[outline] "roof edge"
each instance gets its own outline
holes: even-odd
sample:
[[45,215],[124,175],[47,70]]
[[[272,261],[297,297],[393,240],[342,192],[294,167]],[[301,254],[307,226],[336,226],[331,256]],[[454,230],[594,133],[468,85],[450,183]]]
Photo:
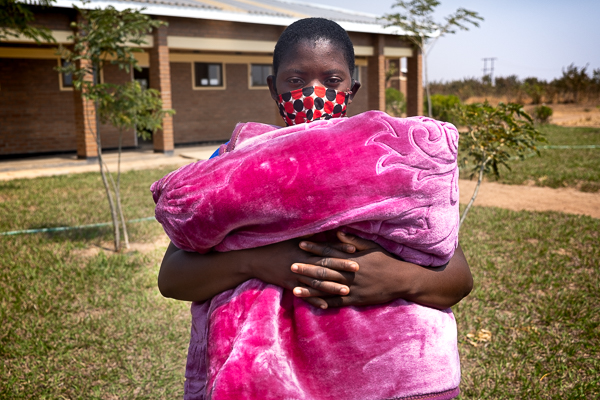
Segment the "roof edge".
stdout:
[[[157,4],[151,4],[132,1],[125,2],[105,1],[94,1],[91,3],[85,3],[75,0],[56,0],[52,7],[65,8],[71,8],[75,5],[82,9],[103,8],[108,6],[112,6],[116,9],[121,11],[129,8],[134,9],[142,9],[144,14],[160,16],[215,20],[225,21],[282,26],[287,26],[298,20],[298,18],[240,13],[202,8]],[[396,27],[386,27],[380,24],[374,24],[355,22],[333,20],[349,32],[355,32],[391,35],[401,35],[405,32]]]

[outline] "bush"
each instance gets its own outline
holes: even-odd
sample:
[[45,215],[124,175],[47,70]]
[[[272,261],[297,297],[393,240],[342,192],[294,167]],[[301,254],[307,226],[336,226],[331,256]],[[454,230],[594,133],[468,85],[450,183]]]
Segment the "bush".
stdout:
[[404,95],[398,90],[394,88],[387,88],[385,92],[386,106],[386,112],[391,115],[396,117],[400,117],[404,113],[406,113],[406,101]]
[[[453,111],[456,107],[461,105],[461,102],[458,96],[452,95],[445,95],[437,94],[431,96],[432,112],[432,118],[439,120],[448,122],[455,123],[455,119]],[[426,113],[428,109],[427,99],[425,97],[424,104],[424,109]]]
[[549,107],[544,105],[540,105],[534,108],[534,118],[539,122],[543,124],[548,123],[550,117],[552,116],[553,112],[552,108]]

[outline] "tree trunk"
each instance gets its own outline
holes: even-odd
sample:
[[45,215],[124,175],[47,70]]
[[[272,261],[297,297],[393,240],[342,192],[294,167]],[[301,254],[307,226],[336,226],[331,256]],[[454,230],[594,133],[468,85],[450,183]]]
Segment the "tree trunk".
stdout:
[[422,53],[424,76],[426,93],[428,105],[428,115],[431,119],[432,117],[432,107],[430,91],[428,79],[428,73],[427,54],[425,45],[423,42]]
[[118,155],[118,159],[117,180],[115,190],[116,197],[118,210],[120,217],[123,230],[123,238],[125,250],[130,248],[127,229],[123,211],[121,203],[120,190],[120,175],[121,173],[120,168],[122,148],[122,128],[119,131]]
[[[100,122],[98,112],[98,102],[97,99],[94,103],[95,111],[96,127],[95,131],[99,166],[102,179],[105,189],[110,209],[114,232],[114,238],[115,252],[119,251],[120,240],[120,236],[118,222],[114,202],[106,175],[108,171],[107,166],[105,172],[105,163],[103,162],[101,140],[99,129],[100,129]],[[99,64],[93,63],[93,85],[95,86],[98,82],[98,75],[100,72]]]
[[482,182],[484,171],[485,166],[489,160],[489,157],[481,166],[479,173],[477,184],[472,197],[464,210],[459,223],[459,230],[468,213],[478,194],[479,189]]
[[102,155],[101,141],[99,129],[99,122],[97,110],[97,102],[95,102],[96,116],[96,139],[100,171],[109,204],[113,226],[114,232],[114,238],[115,252],[119,251],[120,241],[120,235],[117,217],[115,207],[114,201],[112,195],[106,175],[105,166]]

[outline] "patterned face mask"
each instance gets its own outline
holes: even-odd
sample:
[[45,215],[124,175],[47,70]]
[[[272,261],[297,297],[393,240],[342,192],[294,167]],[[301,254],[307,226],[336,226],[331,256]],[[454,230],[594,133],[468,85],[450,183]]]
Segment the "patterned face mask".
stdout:
[[282,117],[287,126],[314,121],[316,120],[342,117],[346,115],[346,111],[351,92],[340,92],[333,89],[329,89],[319,86],[313,86],[298,89],[279,95],[277,103]]

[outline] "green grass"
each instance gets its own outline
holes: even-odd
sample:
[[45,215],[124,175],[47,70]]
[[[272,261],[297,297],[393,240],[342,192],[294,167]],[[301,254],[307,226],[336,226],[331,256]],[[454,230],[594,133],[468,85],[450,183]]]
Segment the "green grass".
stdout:
[[[600,315],[598,311],[600,292],[600,220],[551,212],[543,213],[517,212],[492,208],[475,207],[463,226],[460,239],[474,274],[475,288],[471,295],[455,308],[459,329],[460,347],[463,372],[463,399],[535,398],[552,399],[590,399],[600,397]],[[477,342],[477,337],[485,338],[481,329],[491,331],[491,340]],[[474,337],[466,337],[470,332]]]
[[[533,184],[540,186],[555,188],[566,187],[572,187],[587,192],[598,192],[600,188],[600,149],[540,149],[541,156],[528,157],[524,161],[516,160],[510,164],[511,170],[502,167],[500,179],[495,179],[492,175],[488,176],[490,180],[508,184]],[[600,128],[571,128],[552,125],[541,125],[540,129],[546,136],[548,140],[547,145],[600,145]],[[467,178],[469,173],[465,170],[460,176]]]
[[[189,336],[189,308],[187,303],[167,300],[160,295],[156,287],[158,268],[166,247],[152,245],[163,233],[159,224],[153,221],[130,225],[131,242],[149,244],[150,251],[118,254],[101,250],[112,247],[111,228],[73,230],[54,234],[0,236],[1,267],[0,272],[0,311],[2,326],[0,333],[0,398],[21,399],[59,399],[181,398],[183,390],[185,360]],[[0,225],[3,230],[11,230],[104,222],[110,220],[102,185],[96,173],[6,182],[0,183]],[[153,216],[153,203],[148,188],[150,184],[164,174],[166,170],[128,172],[124,177],[124,202],[128,219]]]
[[[187,303],[162,299],[156,287],[156,278],[164,246],[149,246],[151,251],[117,254],[96,250],[111,245],[110,227],[58,233],[0,237],[0,311],[2,326],[0,330],[0,399],[116,398],[180,399],[183,391],[184,370],[190,323]],[[462,399],[565,398],[594,398],[600,396],[600,317],[598,310],[600,291],[600,220],[557,213],[514,212],[493,208],[473,207],[461,231],[461,241],[475,277],[475,291],[455,308],[459,329],[459,346],[463,368]],[[0,222],[3,230],[102,222],[109,221],[101,183],[94,174],[0,182]],[[167,170],[127,172],[127,194],[124,200],[129,219],[152,215],[154,207],[147,187]],[[156,221],[130,225],[132,242],[153,244],[163,233]]]
[[[99,172],[40,178],[30,180],[26,179],[0,182],[0,231],[71,226],[104,222],[111,220],[105,192]],[[149,189],[151,184],[172,170],[173,167],[153,170],[130,171],[122,174],[121,181],[121,195],[126,219],[133,219],[154,216],[154,204]]]

